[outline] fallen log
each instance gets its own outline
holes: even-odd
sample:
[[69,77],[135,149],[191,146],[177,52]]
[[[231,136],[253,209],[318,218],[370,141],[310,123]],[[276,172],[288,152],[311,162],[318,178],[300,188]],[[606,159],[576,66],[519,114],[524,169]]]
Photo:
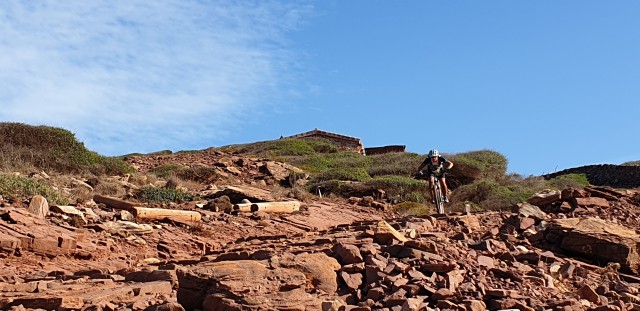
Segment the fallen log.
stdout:
[[255,203],[251,205],[251,212],[261,211],[273,213],[291,213],[299,210],[301,203],[298,201],[284,201],[280,202],[271,202]]
[[110,197],[99,195],[94,195],[93,200],[97,203],[101,203],[106,205],[109,207],[120,210],[125,210],[131,212],[133,215],[134,211],[134,207],[138,204],[135,203]]
[[131,213],[137,219],[159,220],[167,218],[174,221],[181,222],[201,222],[201,214],[196,211],[177,210],[157,208],[149,208],[138,206],[134,203],[114,198],[99,195],[95,195],[93,200],[97,203],[102,203],[114,209],[125,210]]
[[270,213],[291,213],[299,210],[301,203],[298,201],[283,201],[279,202],[268,202],[252,203],[248,203],[234,204],[233,209],[240,212],[253,212],[262,211]]
[[138,207],[134,207],[135,212],[132,214],[138,219],[142,219],[159,220],[167,218],[174,221],[183,222],[201,222],[201,214],[196,211],[174,210],[170,209],[152,208]]
[[233,205],[233,209],[234,211],[243,212],[251,212],[251,205],[254,203],[238,203],[240,204],[235,204]]

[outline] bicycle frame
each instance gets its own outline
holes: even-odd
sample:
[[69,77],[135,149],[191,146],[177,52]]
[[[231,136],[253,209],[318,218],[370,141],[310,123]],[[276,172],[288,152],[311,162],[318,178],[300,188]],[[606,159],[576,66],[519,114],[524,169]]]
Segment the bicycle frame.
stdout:
[[443,214],[445,213],[443,196],[441,188],[441,180],[438,176],[434,176],[434,181],[432,184],[435,196],[434,198],[437,212],[439,214]]

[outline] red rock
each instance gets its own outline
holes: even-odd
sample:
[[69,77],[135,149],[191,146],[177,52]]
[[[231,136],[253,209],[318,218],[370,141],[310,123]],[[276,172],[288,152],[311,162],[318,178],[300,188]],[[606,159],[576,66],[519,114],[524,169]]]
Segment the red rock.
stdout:
[[589,197],[587,198],[575,198],[573,201],[574,204],[578,206],[592,206],[606,208],[610,207],[609,201],[603,198],[593,197]]

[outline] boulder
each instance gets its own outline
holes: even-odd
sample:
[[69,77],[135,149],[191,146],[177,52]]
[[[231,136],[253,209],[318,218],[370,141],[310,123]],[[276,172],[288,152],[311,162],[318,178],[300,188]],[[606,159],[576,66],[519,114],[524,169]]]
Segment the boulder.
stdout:
[[36,217],[41,219],[46,217],[48,215],[49,211],[49,206],[46,198],[40,195],[37,195],[33,196],[29,204],[28,211]]
[[541,210],[538,206],[530,203],[524,202],[523,203],[519,203],[515,206],[517,206],[517,212],[520,216],[535,219],[533,220],[539,221],[543,220],[547,218],[547,214]]
[[545,189],[545,190],[535,193],[531,198],[527,199],[527,203],[535,205],[539,207],[543,207],[554,203],[560,201],[561,197],[561,192],[556,190]]
[[629,228],[597,218],[588,218],[582,219],[570,218],[568,219],[557,219],[550,222],[549,226],[546,230],[545,237],[550,242],[557,244],[564,250],[593,258],[605,263],[610,262],[615,262],[620,264],[626,269],[637,273],[640,262],[640,256],[638,253],[638,246],[640,242],[640,236],[633,230]]
[[283,256],[278,261],[281,267],[293,269],[302,272],[314,287],[323,291],[329,294],[333,294],[338,290],[336,270],[337,272],[341,267],[337,260],[322,253],[304,253],[294,256]]
[[289,310],[311,308],[320,309],[321,301],[305,292],[304,288],[308,280],[302,272],[293,269],[283,268],[270,269],[265,262],[250,260],[239,260],[236,261],[208,262],[196,265],[190,269],[184,268],[178,270],[179,287],[178,292],[178,302],[188,310],[199,309],[206,311],[211,310],[225,310],[261,308],[273,310],[278,309],[285,309]]

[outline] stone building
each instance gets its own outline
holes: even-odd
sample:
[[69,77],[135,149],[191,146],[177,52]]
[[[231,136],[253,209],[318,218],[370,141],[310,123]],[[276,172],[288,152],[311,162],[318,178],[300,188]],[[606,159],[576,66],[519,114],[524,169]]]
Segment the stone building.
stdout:
[[330,141],[336,145],[339,149],[344,150],[350,151],[357,152],[364,155],[364,148],[359,138],[352,137],[329,132],[324,131],[316,129],[311,131],[290,136],[280,138],[292,139],[290,138],[303,139],[312,139],[316,138],[325,139]]

